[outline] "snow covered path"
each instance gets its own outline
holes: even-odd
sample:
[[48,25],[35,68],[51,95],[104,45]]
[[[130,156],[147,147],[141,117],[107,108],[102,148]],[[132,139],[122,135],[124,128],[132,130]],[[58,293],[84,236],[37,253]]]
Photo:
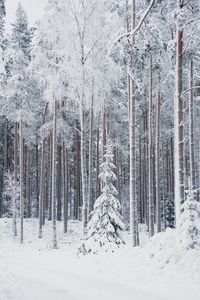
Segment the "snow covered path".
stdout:
[[[56,260],[57,254],[41,255],[30,253],[12,258],[8,257],[8,261],[4,259],[4,263],[7,267],[7,270],[11,270],[18,293],[14,294],[14,299],[12,294],[4,299],[27,300],[58,300],[80,300],[109,299],[124,300],[122,299],[132,300],[134,294],[134,299],[147,300],[151,299],[160,300],[167,300],[168,298],[161,296],[156,296],[156,293],[149,292],[138,289],[133,282],[132,286],[107,279],[102,278],[97,274],[93,274],[93,276],[86,271],[86,275],[85,276],[83,270],[79,273],[77,269],[79,260],[74,262],[75,268],[73,271],[73,261],[69,262],[69,268],[67,268],[67,259],[63,264],[62,260],[66,258],[64,254],[61,255],[62,259],[57,259]],[[80,267],[84,267],[81,263]],[[12,286],[8,287],[12,290]]]
[[60,250],[52,250],[49,246],[49,235],[51,231],[51,226],[44,234],[44,240],[40,242],[37,238],[36,226],[33,221],[27,224],[26,241],[24,245],[20,246],[17,240],[14,242],[9,238],[10,222],[4,224],[0,224],[4,229],[4,233],[0,238],[0,300],[189,300],[195,300],[199,299],[200,289],[200,271],[199,252],[195,252],[187,253],[181,258],[174,248],[173,240],[168,237],[173,235],[172,232],[153,240],[144,247],[135,249],[125,248],[114,254],[102,254],[94,256],[78,257],[76,253],[78,247],[79,235],[79,223],[71,223],[68,235],[63,237],[62,232],[62,227],[60,227]]

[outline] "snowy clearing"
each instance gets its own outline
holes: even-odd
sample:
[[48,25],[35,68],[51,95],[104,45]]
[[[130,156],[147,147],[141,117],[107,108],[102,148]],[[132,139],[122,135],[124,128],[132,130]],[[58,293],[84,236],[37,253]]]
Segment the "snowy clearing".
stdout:
[[199,283],[200,277],[200,262],[199,258],[200,252],[196,250],[191,250],[184,253],[174,247],[175,240],[174,231],[170,230],[155,236],[150,242],[145,241],[143,247],[132,249],[127,246],[113,254],[108,254],[104,253],[97,255],[77,256],[77,250],[80,242],[79,240],[81,229],[81,223],[71,221],[69,225],[69,232],[65,237],[62,233],[62,223],[58,224],[60,244],[58,250],[51,250],[51,241],[48,237],[51,231],[51,224],[47,224],[44,234],[44,240],[38,240],[37,236],[38,226],[37,221],[33,220],[26,220],[25,225],[25,244],[21,246],[18,240],[14,241],[10,241],[9,237],[11,233],[11,220],[5,219],[1,219],[1,230],[0,245],[1,243],[0,258],[0,300],[14,299],[15,300],[56,300],[113,299],[120,300],[124,299],[129,300],[135,299],[140,300],[198,300],[200,291]]

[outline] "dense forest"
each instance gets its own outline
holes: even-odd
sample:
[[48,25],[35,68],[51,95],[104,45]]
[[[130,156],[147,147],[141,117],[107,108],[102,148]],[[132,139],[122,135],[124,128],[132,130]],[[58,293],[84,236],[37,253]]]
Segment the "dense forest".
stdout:
[[49,0],[43,17],[33,27],[29,25],[27,14],[21,4],[18,5],[11,33],[5,32],[5,0],[0,0],[0,52],[1,66],[0,83],[1,87],[0,108],[0,218],[12,218],[13,236],[24,242],[24,219],[38,219],[38,237],[42,239],[45,222],[52,222],[52,247],[58,249],[57,223],[62,221],[64,234],[68,232],[68,220],[78,220],[82,222],[85,241],[79,251],[92,252],[90,238],[101,245],[112,243],[111,248],[125,243],[119,232],[129,229],[132,247],[140,245],[140,229],[145,228],[150,237],[170,227],[177,230],[177,242],[185,248],[194,248],[199,245],[200,233],[199,225],[200,217],[199,195],[200,177],[200,133],[199,129],[200,99],[199,47],[200,43],[200,4],[198,0],[157,0],[125,1],[115,0],[105,1],[87,0],[81,1]]

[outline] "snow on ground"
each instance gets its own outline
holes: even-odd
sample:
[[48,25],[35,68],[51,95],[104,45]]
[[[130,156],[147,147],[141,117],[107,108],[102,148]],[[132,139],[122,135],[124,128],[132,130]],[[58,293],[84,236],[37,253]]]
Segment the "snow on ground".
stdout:
[[77,256],[81,228],[81,224],[72,220],[69,224],[69,231],[67,235],[62,234],[62,223],[58,224],[59,250],[52,250],[51,245],[51,223],[46,224],[43,241],[37,239],[38,225],[36,220],[25,220],[25,245],[20,245],[17,238],[14,242],[11,238],[11,220],[0,219],[0,300],[98,300],[200,300],[200,251],[194,250],[184,252],[175,248],[175,235],[174,230],[169,230],[165,233],[158,234],[149,241],[145,238],[142,246],[134,249],[128,245],[114,254],[102,253],[98,255]]

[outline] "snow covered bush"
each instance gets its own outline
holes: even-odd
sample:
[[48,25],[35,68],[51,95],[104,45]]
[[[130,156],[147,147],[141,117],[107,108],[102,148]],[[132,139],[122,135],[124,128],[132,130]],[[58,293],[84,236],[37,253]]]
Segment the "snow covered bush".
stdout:
[[188,249],[188,248],[192,248],[192,249],[200,247],[200,204],[196,199],[195,194],[193,191],[189,191],[187,197],[187,199],[182,206],[182,211],[180,221],[179,231],[178,233],[179,235],[181,248]]
[[91,214],[91,218],[88,224],[83,237],[81,246],[79,249],[79,253],[85,254],[90,253],[97,254],[101,250],[114,252],[118,248],[125,243],[122,236],[122,232],[125,228],[120,212],[121,206],[117,198],[116,197],[118,193],[116,189],[112,183],[116,180],[116,176],[113,170],[116,166],[113,163],[113,157],[111,144],[106,147],[105,162],[101,164],[100,168],[101,172],[99,176],[103,186],[101,195],[96,201],[94,205],[94,209]]

